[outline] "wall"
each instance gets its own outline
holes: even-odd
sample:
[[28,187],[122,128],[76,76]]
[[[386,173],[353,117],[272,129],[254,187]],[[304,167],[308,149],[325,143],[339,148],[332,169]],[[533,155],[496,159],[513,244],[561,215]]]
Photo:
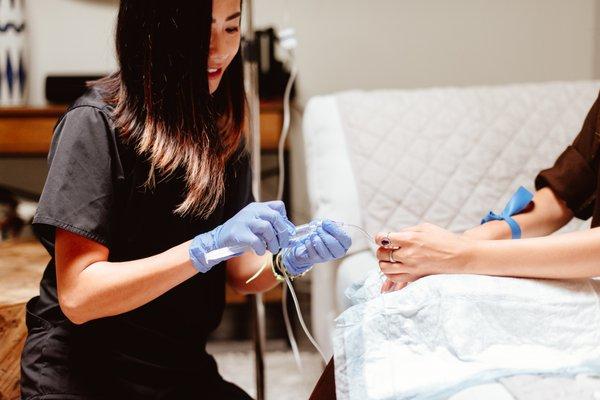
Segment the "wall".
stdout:
[[[443,85],[495,84],[530,81],[587,79],[600,77],[600,54],[597,41],[600,30],[596,16],[599,0],[374,0],[253,0],[257,25],[295,26],[299,42],[297,61],[301,72],[299,84],[300,105],[311,96],[351,88],[410,88]],[[47,73],[87,72],[92,73],[114,69],[112,37],[117,0],[28,0],[28,18],[31,48],[31,82],[30,99],[35,104],[43,103],[43,79]],[[42,187],[44,171],[44,160],[13,161],[0,161],[0,182],[38,190]],[[302,156],[297,129],[292,136],[294,181],[299,190],[295,194],[298,216],[307,214],[303,194]]]
[[103,74],[115,69],[114,52],[114,26],[118,1],[112,0],[28,0],[27,11],[30,51],[30,102],[36,105],[43,104],[45,100],[43,92],[45,77],[50,74]]
[[[408,88],[443,85],[495,84],[522,81],[538,81],[562,79],[585,79],[593,77],[600,71],[600,62],[596,48],[597,27],[596,20],[598,0],[373,0],[254,0],[255,18],[259,26],[274,24],[295,26],[300,44],[296,54],[301,73],[300,81],[303,97],[350,88],[374,88],[389,87]],[[28,0],[28,15],[31,49],[31,101],[36,104],[43,102],[43,78],[47,73],[90,72],[104,72],[114,68],[112,36],[117,0]]]
[[284,6],[287,2],[290,11],[287,20],[296,28],[300,45],[296,56],[301,73],[301,86],[304,98],[317,94],[352,88],[411,88],[444,85],[469,85],[565,79],[585,79],[597,76],[596,26],[598,0],[417,0],[379,0],[375,1],[353,0],[301,0],[256,0],[256,14],[260,24],[275,20],[280,25],[284,25]]
[[[117,0],[28,0],[26,13],[29,48],[29,100],[32,105],[44,105],[44,81],[47,74],[89,73],[93,74],[102,73],[114,69],[113,31]],[[47,170],[45,159],[29,158],[31,159],[0,159],[0,184],[8,185],[36,193],[41,192]]]
[[[280,27],[292,26],[296,28],[299,44],[296,57],[300,72],[299,84],[301,104],[312,96],[346,89],[414,88],[435,86],[497,84],[532,81],[590,79],[600,77],[600,27],[597,19],[600,1],[594,0],[381,0],[372,1],[355,0],[255,0],[255,11],[259,25],[276,23]],[[299,123],[296,119],[296,128],[291,137],[293,181],[293,216],[305,222],[310,214],[305,188],[304,159]]]

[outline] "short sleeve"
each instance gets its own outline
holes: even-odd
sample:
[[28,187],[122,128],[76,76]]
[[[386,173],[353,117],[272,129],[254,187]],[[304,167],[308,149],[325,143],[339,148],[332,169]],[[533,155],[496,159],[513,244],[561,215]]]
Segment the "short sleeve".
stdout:
[[598,175],[598,160],[600,153],[600,144],[598,134],[598,114],[600,105],[598,98],[590,110],[580,132],[573,142],[558,158],[553,167],[540,172],[535,181],[535,185],[538,190],[545,187],[549,187],[563,200],[572,211],[576,217],[585,220],[592,216],[597,187]]
[[93,107],[84,106],[69,111],[60,121],[55,130],[48,159],[49,171],[33,222],[35,232],[46,247],[54,245],[55,228],[59,228],[78,234],[107,246],[110,242],[110,219],[113,200],[114,187],[112,169],[113,147],[111,132],[106,115],[101,111]]

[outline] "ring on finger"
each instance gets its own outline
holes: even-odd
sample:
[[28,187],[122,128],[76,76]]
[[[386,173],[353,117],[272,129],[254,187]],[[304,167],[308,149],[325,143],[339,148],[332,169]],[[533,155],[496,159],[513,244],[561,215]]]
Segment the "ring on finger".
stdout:
[[382,240],[382,244],[384,247],[388,247],[391,243],[390,236],[391,232],[388,232]]

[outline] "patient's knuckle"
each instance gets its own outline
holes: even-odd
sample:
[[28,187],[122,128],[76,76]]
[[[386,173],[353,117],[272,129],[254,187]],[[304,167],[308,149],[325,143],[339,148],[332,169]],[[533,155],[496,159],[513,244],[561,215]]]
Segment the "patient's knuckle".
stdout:
[[410,232],[406,232],[404,236],[405,236],[405,240],[409,242],[413,242],[415,238],[415,232],[411,231]]
[[411,259],[415,257],[417,253],[415,249],[413,248],[407,248],[409,249],[405,249],[405,250],[402,254],[402,258],[404,258]]
[[413,238],[413,242],[417,243],[421,242],[423,238],[425,238],[428,234],[424,232],[414,232],[412,238]]

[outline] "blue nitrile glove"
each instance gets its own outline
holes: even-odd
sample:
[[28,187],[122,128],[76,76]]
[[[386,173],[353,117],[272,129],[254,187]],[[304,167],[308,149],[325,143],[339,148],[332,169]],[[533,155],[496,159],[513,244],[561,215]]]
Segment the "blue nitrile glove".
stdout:
[[290,238],[294,233],[295,227],[287,218],[284,202],[279,201],[262,203],[251,203],[222,225],[209,232],[198,235],[192,241],[189,252],[192,263],[197,270],[204,273],[223,260],[212,262],[206,262],[204,255],[214,250],[225,247],[241,245],[249,247],[258,255],[264,255],[267,249],[274,254],[289,245]]
[[292,242],[289,248],[284,249],[281,260],[288,273],[292,276],[297,276],[302,274],[311,268],[314,264],[321,263],[340,258],[346,254],[352,243],[350,236],[339,226],[330,220],[324,220],[321,226],[315,232],[304,238]]

